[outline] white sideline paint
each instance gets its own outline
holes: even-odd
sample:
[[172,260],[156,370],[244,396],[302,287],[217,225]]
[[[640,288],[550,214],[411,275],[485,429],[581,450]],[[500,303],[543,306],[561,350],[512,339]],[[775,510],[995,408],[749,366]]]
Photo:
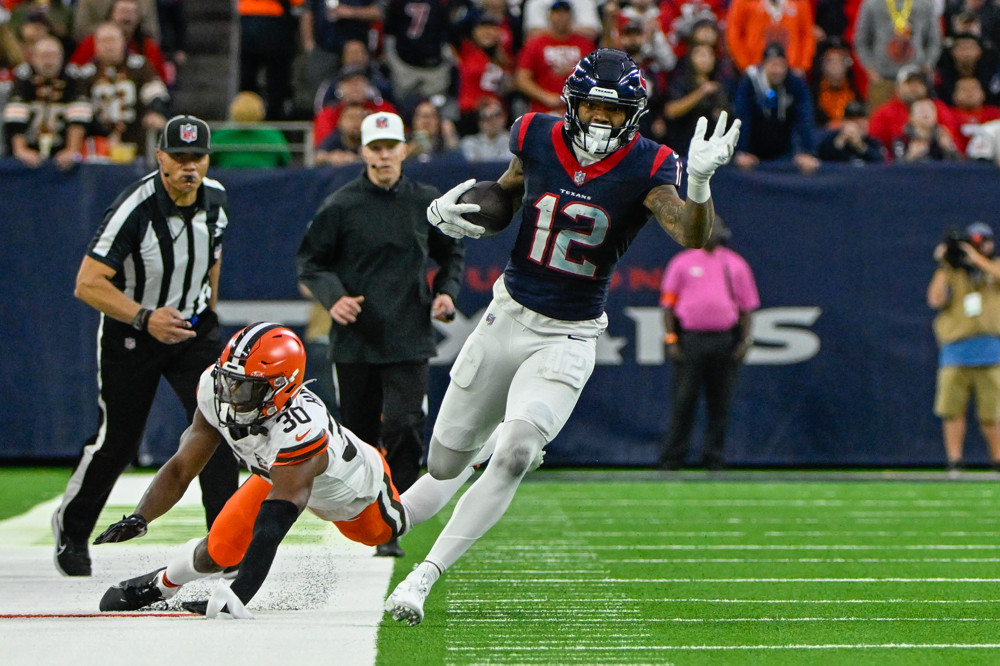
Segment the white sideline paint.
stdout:
[[[284,666],[318,664],[372,666],[375,662],[376,637],[393,562],[386,558],[374,558],[372,548],[348,541],[332,526],[320,526],[322,545],[282,545],[267,581],[249,607],[256,619],[240,621],[210,620],[194,616],[158,617],[104,614],[99,617],[54,617],[0,618],[0,662],[8,664],[95,666],[176,665],[185,666],[243,664]],[[179,545],[143,544],[143,540],[91,547],[95,575],[89,578],[65,578],[54,568],[50,516],[58,505],[58,499],[37,506],[23,515],[0,522],[0,614],[76,615],[97,614],[100,598],[109,585],[165,565]],[[152,476],[131,474],[119,478],[108,504],[134,506]],[[197,582],[183,588],[184,599],[206,598],[213,584]],[[200,505],[200,494],[195,484],[180,503]],[[319,520],[310,514],[303,514],[299,523]]]

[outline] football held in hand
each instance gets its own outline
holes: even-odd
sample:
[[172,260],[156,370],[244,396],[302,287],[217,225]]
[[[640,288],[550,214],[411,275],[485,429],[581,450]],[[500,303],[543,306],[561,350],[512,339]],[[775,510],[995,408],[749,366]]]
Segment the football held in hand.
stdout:
[[486,229],[482,237],[492,236],[504,230],[510,224],[513,214],[513,205],[510,197],[496,181],[480,181],[458,198],[457,203],[468,203],[479,204],[481,208],[478,213],[466,213],[461,217],[474,224],[482,226]]

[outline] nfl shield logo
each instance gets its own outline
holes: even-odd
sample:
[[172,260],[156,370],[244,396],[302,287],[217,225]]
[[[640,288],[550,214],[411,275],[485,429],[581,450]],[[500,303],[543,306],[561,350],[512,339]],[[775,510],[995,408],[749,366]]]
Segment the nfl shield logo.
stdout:
[[185,142],[191,143],[197,140],[197,126],[193,124],[185,124],[180,126],[180,139]]
[[579,186],[583,184],[585,180],[585,173],[581,171],[576,171],[573,178],[575,185]]
[[134,350],[136,347],[136,340],[132,337],[126,337],[124,340],[124,346],[126,350]]
[[375,125],[379,129],[386,129],[388,126],[388,118],[384,117],[380,117],[376,119]]
[[486,318],[487,325],[492,325],[495,321],[495,315],[492,313],[488,313],[487,317]]

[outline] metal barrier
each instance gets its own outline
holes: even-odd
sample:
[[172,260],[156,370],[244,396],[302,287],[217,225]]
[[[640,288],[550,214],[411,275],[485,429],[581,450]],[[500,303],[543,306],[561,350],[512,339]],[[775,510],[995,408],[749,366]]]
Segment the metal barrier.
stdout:
[[[277,129],[285,135],[288,150],[293,154],[293,163],[308,167],[315,166],[314,132],[312,122],[294,121],[259,123],[240,123],[228,121],[207,121],[213,131],[220,129]],[[286,146],[278,146],[270,144],[242,144],[213,147],[213,152],[255,151],[260,152],[278,152],[286,150]],[[155,153],[159,139],[159,130],[150,130],[146,133],[145,152],[147,163],[155,165]]]

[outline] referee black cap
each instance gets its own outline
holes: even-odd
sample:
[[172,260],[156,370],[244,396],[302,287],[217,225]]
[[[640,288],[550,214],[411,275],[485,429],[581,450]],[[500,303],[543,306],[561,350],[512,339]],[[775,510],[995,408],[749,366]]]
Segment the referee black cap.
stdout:
[[159,149],[167,153],[178,153],[211,154],[210,138],[211,134],[208,124],[204,121],[196,117],[188,115],[177,115],[167,121],[160,138]]

